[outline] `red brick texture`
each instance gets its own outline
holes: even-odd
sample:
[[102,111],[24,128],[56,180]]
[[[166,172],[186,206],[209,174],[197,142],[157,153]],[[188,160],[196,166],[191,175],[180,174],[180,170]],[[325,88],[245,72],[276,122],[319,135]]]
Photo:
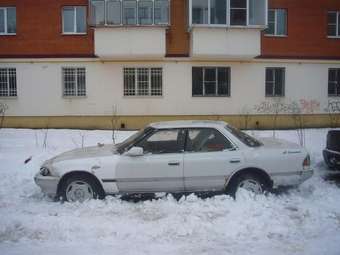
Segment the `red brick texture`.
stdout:
[[340,11],[340,0],[269,0],[269,8],[280,8],[287,9],[288,17],[288,36],[283,38],[277,37],[267,37],[263,35],[261,44],[262,52],[262,57],[278,58],[285,58],[328,59],[340,59],[340,39],[333,39],[327,38],[327,12],[330,10],[336,10]]
[[167,47],[167,57],[188,57],[190,49],[190,34],[188,31],[188,7],[187,1],[181,0],[171,0],[171,15],[170,19],[171,25],[167,32],[166,40],[167,44],[166,49]]
[[88,57],[94,55],[93,31],[89,28],[86,35],[62,35],[62,7],[67,5],[72,6],[86,6],[89,0],[0,0],[0,6],[16,6],[17,18],[17,30],[16,35],[0,36],[0,57]]

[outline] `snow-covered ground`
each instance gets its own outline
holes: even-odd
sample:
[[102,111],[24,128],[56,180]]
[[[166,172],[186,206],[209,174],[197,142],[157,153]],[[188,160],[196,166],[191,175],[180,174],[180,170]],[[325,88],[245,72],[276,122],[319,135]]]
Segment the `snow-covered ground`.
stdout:
[[[83,254],[223,254],[244,255],[248,254],[271,255],[289,254],[328,255],[340,255],[340,189],[336,184],[324,180],[325,170],[321,154],[326,142],[327,129],[314,129],[306,130],[306,146],[312,155],[312,163],[316,171],[315,175],[298,189],[276,195],[254,196],[246,192],[240,192],[236,201],[227,196],[220,196],[204,199],[191,195],[178,201],[170,196],[151,201],[129,202],[113,197],[108,197],[103,201],[90,201],[82,204],[53,202],[42,194],[39,188],[34,184],[33,177],[43,161],[63,151],[84,145],[93,145],[111,142],[111,131],[48,130],[45,144],[45,130],[36,130],[1,129],[0,134],[0,254]],[[298,138],[296,131],[276,131],[277,137],[297,142]],[[117,142],[125,138],[132,132],[117,132]],[[272,136],[272,131],[254,131],[257,136]],[[32,160],[25,165],[24,160],[32,156]]]

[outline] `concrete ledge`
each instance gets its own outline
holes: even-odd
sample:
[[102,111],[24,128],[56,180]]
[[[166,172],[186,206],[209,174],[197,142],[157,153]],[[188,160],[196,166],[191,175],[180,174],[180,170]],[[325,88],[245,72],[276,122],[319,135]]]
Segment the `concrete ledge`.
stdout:
[[[192,119],[203,120],[222,120],[242,129],[271,129],[275,127],[274,123],[275,115],[189,115],[176,115],[171,116],[118,116],[114,117],[110,116],[5,116],[3,120],[3,127],[10,128],[61,128],[84,129],[112,129],[112,126],[117,129],[139,129],[152,122],[175,120],[188,120]],[[293,129],[299,127],[300,125],[306,128],[336,127],[340,127],[340,114],[334,114],[330,115],[326,114],[315,114],[311,115],[301,115],[300,117],[291,115],[280,115],[276,116],[276,127],[280,129]]]

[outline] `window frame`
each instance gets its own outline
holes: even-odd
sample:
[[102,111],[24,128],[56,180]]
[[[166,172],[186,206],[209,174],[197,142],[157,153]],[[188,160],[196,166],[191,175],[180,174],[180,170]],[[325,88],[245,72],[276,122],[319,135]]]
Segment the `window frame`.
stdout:
[[[207,97],[205,98],[212,97],[231,97],[231,67],[227,66],[192,66],[191,74],[192,80],[192,97]],[[211,94],[205,94],[205,69],[215,69],[215,91],[216,91],[215,95]],[[192,76],[193,74],[193,68],[202,68],[202,95],[194,95],[193,92],[193,83],[194,81]],[[220,68],[225,68],[227,71],[227,94],[223,94],[219,95],[218,92],[218,69]]]
[[[263,28],[267,27],[268,23],[268,11],[265,12],[265,24],[263,25],[254,25],[250,24],[249,19],[250,12],[249,11],[249,5],[250,7],[249,1],[251,0],[246,0],[246,25],[231,25],[231,19],[230,21],[231,15],[231,10],[230,1],[232,0],[225,0],[226,2],[226,24],[211,24],[211,0],[207,0],[208,2],[208,24],[194,24],[192,18],[192,1],[194,0],[189,0],[189,7],[188,5],[189,13],[189,27],[212,27],[229,28],[227,27],[234,28]],[[268,10],[268,0],[265,0],[265,9]],[[243,8],[232,8],[235,9],[245,9]]]
[[[283,38],[288,37],[288,9],[284,8],[271,8],[269,9],[268,10],[267,19],[269,18],[269,11],[274,11],[274,34],[270,34],[266,32],[269,26],[269,21],[267,20],[267,29],[264,30],[264,35],[267,37],[274,37]],[[285,28],[286,33],[284,34],[278,34],[277,32],[278,28],[277,30],[278,22],[277,24],[278,18],[278,10],[284,10],[286,15],[286,19]]]
[[[182,150],[175,152],[158,153],[154,153],[150,152],[150,155],[162,155],[180,153],[185,153],[187,135],[188,133],[186,129],[187,128],[183,128],[177,127],[179,128],[165,128],[153,129],[153,130],[142,137],[135,142],[134,142],[132,146],[131,146],[128,148],[135,147],[139,147],[139,144],[148,139],[159,132],[166,131],[174,131],[174,130],[178,131],[177,141],[178,141],[178,137],[182,131],[183,133],[184,131],[184,139],[181,145],[182,149]],[[149,154],[144,154],[147,155]]]
[[[70,6],[66,5],[61,7],[62,11],[61,10],[62,16],[62,35],[87,35],[88,26],[87,17],[88,15],[87,10],[87,6],[83,5],[74,5]],[[67,8],[72,8],[73,10],[74,15],[73,20],[73,32],[65,32],[64,29],[65,22],[64,19],[64,9]],[[77,32],[77,8],[84,8],[85,10],[85,32]]]
[[[268,98],[276,98],[285,97],[285,90],[286,84],[285,86],[286,80],[286,68],[284,67],[266,67],[265,70],[265,97]],[[271,95],[267,94],[266,90],[268,81],[267,80],[267,70],[269,70],[270,69],[275,70],[275,71],[279,70],[283,71],[284,76],[283,74],[282,89],[282,93],[281,95],[277,95],[275,92],[276,84],[276,72],[274,72],[274,80],[270,83],[273,83],[273,94]]]
[[[152,23],[150,24],[140,24],[139,21],[139,2],[143,1],[141,0],[133,0],[136,1],[136,13],[135,11],[136,19],[135,17],[136,23],[134,24],[125,24],[124,21],[124,0],[97,0],[104,3],[104,24],[96,24],[92,22],[90,24],[91,26],[98,27],[169,27],[171,24],[171,0],[145,0],[148,1],[152,1],[152,9],[153,7],[152,14]],[[106,21],[108,21],[107,15],[107,2],[111,2],[110,1],[120,2],[120,24],[110,24]],[[155,16],[155,2],[157,2],[158,1],[165,1],[167,2],[168,10],[168,22],[166,23],[156,23],[155,20],[156,20]],[[91,0],[89,0],[91,7]]]
[[[62,97],[67,99],[68,98],[85,98],[87,97],[86,80],[86,67],[75,67],[71,66],[69,67],[65,66],[61,68],[62,72]],[[65,92],[66,91],[65,86],[65,72],[63,72],[67,69],[73,69],[75,72],[75,89],[74,87],[75,94],[71,95],[66,95]],[[79,95],[78,86],[78,78],[79,72],[78,74],[79,69],[84,69],[84,93],[86,94],[82,95]]]
[[[327,93],[328,97],[334,97],[336,98],[340,97],[340,68],[329,68],[328,71],[328,91]],[[335,83],[335,87],[336,93],[334,94],[329,94],[329,86],[331,82],[334,83]],[[330,71],[335,71],[336,73],[336,80],[334,81],[330,81]]]
[[[336,39],[340,39],[340,11],[334,10],[330,10],[332,11],[327,11],[327,28],[326,32],[327,34],[327,38]],[[336,22],[335,24],[336,33],[335,37],[334,35],[329,35],[328,32],[328,27],[330,24],[334,25],[333,23],[328,23],[328,15],[331,13],[335,13],[336,15]]]
[[[123,96],[129,98],[134,98],[132,97],[141,98],[145,97],[148,98],[155,98],[159,97],[159,98],[163,97],[164,88],[163,90],[164,82],[164,76],[163,67],[141,67],[143,66],[135,67],[130,67],[126,66],[128,67],[123,67]],[[147,95],[139,94],[139,83],[142,81],[139,81],[138,76],[138,70],[141,69],[147,69],[147,78],[148,86],[147,91],[148,91]],[[125,74],[128,69],[133,69],[134,81],[134,94],[132,95],[129,94],[129,86],[125,84]],[[161,72],[157,74],[161,76],[159,81],[160,83],[159,94],[157,94],[156,89],[152,89],[152,80],[153,76],[151,75],[158,73],[153,73],[156,69]],[[151,94],[153,90],[155,94]]]
[[[11,8],[15,8],[16,11],[16,6],[0,6],[0,10],[4,10],[4,32],[0,32],[0,36],[14,36],[18,33],[14,32],[16,33],[9,33],[8,30],[7,17],[8,9]],[[17,14],[16,16],[16,32],[17,30]]]
[[[14,67],[0,67],[0,71],[2,69],[6,70],[6,79],[7,91],[6,89],[7,95],[0,95],[0,98],[3,99],[14,99],[18,97],[18,93],[17,78],[17,69]],[[10,95],[10,69],[13,69],[15,72],[15,95]]]

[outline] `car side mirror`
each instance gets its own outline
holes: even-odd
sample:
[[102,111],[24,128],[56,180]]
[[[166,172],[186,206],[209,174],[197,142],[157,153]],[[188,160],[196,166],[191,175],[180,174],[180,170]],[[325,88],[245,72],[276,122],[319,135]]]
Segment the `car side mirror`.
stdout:
[[134,157],[138,156],[142,156],[144,153],[144,151],[142,147],[132,147],[131,149],[127,151],[125,155]]

